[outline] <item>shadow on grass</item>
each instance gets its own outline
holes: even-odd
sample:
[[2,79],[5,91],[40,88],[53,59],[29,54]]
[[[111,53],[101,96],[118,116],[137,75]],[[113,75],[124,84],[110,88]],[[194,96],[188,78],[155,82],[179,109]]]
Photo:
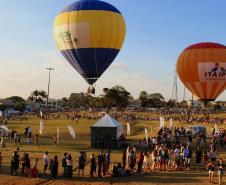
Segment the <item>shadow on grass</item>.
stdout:
[[[60,182],[64,181],[67,182],[74,182],[74,183],[78,182],[86,184],[86,183],[90,184],[91,183],[107,183],[112,184],[116,183],[118,184],[135,183],[151,183],[158,184],[156,183],[169,184],[174,184],[178,183],[189,184],[198,184],[204,181],[197,177],[205,176],[203,175],[205,174],[195,173],[196,174],[192,173],[189,175],[189,173],[184,173],[180,174],[174,173],[155,173],[151,174],[148,174],[136,175],[129,177],[121,178],[103,177],[105,178],[93,177],[74,177],[70,179],[62,178],[58,178],[54,179],[57,184],[58,180]],[[48,182],[52,183],[53,179],[49,179],[40,183],[38,184],[44,184]]]

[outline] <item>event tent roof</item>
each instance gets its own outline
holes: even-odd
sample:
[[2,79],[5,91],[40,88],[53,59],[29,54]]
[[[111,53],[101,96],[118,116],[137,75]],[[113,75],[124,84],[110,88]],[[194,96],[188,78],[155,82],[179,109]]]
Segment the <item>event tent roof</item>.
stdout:
[[92,127],[122,127],[122,125],[117,121],[107,114],[106,115],[95,123]]

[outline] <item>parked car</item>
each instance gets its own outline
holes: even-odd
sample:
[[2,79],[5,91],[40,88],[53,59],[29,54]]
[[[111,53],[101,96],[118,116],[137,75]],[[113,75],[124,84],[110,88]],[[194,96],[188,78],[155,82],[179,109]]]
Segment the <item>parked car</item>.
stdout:
[[206,127],[205,126],[195,125],[196,126],[192,126],[187,129],[187,134],[191,134],[194,138],[195,137],[198,135],[206,135]]

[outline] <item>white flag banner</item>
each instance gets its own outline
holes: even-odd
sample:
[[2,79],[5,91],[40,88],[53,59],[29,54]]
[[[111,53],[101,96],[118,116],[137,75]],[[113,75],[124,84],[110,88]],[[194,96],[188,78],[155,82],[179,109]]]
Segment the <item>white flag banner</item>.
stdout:
[[3,114],[1,110],[0,113],[0,118],[3,117]]
[[40,113],[40,118],[43,118],[43,114],[41,110]]
[[145,130],[145,136],[147,144],[148,146],[148,133],[147,128],[143,129]]
[[173,119],[171,117],[169,121],[171,122],[170,123],[169,127],[172,128],[173,128]]
[[57,129],[57,144],[59,144],[59,143],[60,139],[59,141],[60,137],[60,132],[58,126]]
[[42,120],[40,118],[40,126],[39,133],[42,135],[44,127],[44,124]]
[[70,126],[67,126],[69,130],[69,132],[72,138],[75,139],[76,138],[74,129]]
[[218,131],[218,128],[216,123],[215,125],[215,133],[219,132]]
[[130,123],[127,123],[127,134],[129,137],[130,133]]
[[164,118],[162,117],[160,117],[160,129],[164,127]]

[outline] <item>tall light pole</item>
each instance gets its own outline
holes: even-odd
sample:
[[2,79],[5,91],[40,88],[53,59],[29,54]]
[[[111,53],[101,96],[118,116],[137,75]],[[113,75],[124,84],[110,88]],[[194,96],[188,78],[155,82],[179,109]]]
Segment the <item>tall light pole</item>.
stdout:
[[46,68],[49,72],[48,86],[48,90],[47,99],[47,109],[48,107],[49,96],[50,82],[50,75],[52,70],[53,72],[54,68],[48,67],[50,68]]

